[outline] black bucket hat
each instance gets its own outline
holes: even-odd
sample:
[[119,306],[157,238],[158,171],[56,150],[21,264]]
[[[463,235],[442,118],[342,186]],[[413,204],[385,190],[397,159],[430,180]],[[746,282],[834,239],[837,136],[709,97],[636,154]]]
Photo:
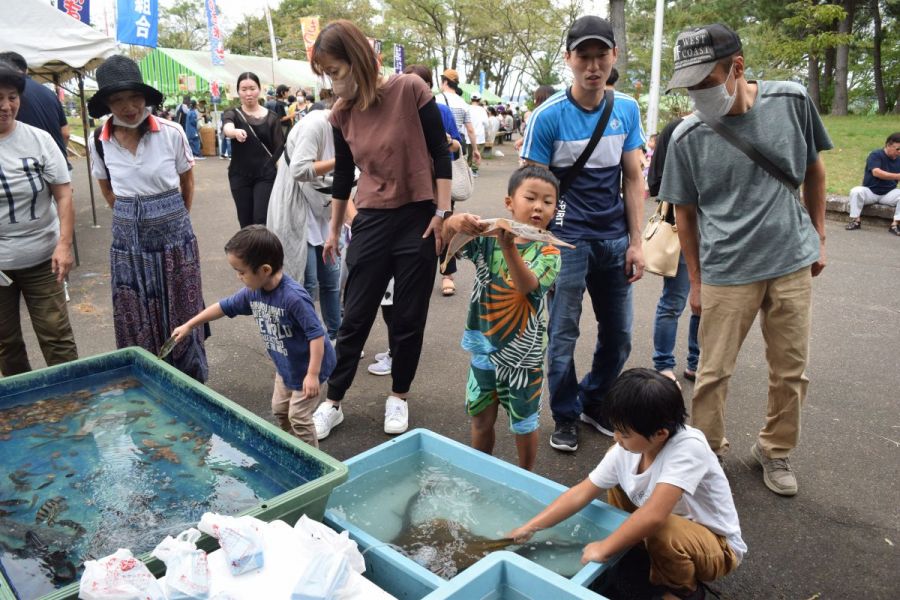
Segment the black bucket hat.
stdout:
[[13,86],[17,90],[19,94],[23,93],[25,85],[25,79],[23,74],[10,62],[4,60],[0,60],[0,83]]
[[91,117],[99,118],[111,112],[107,105],[107,101],[110,95],[123,91],[137,91],[143,94],[148,106],[161,106],[164,98],[161,92],[143,82],[142,76],[138,64],[125,56],[115,55],[106,60],[96,71],[96,78],[99,89],[88,102],[88,111]]

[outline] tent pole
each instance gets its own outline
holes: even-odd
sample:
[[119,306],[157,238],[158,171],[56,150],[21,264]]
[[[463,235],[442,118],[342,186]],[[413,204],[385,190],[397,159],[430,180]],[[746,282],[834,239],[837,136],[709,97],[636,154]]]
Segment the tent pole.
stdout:
[[85,155],[92,214],[93,228],[98,228],[94,190],[93,184],[90,153],[88,149],[88,140],[92,132],[89,128],[88,124],[87,111],[85,99],[84,80],[84,75],[82,71],[77,72],[83,129],[85,142]]

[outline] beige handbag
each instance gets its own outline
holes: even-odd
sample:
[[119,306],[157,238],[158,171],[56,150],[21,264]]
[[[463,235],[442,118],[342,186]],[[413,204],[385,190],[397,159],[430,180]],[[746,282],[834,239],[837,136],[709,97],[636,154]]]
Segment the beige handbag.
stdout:
[[677,273],[681,249],[676,226],[667,222],[666,217],[671,206],[668,202],[660,201],[655,212],[650,218],[643,232],[643,253],[646,271],[667,277],[675,277]]

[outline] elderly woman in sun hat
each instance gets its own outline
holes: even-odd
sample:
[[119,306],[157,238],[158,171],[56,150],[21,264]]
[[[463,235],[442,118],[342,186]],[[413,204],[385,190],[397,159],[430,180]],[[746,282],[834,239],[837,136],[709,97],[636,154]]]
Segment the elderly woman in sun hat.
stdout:
[[20,298],[24,299],[47,366],[77,359],[77,350],[68,315],[62,282],[75,261],[72,252],[74,217],[69,172],[66,161],[59,148],[46,131],[15,121],[25,83],[24,76],[10,63],[0,60],[0,178],[7,200],[0,205],[0,294],[0,374],[7,376],[29,371],[30,367],[22,334],[20,318]]
[[[185,133],[178,124],[152,116],[150,107],[162,105],[163,97],[159,91],[143,83],[137,63],[124,56],[112,56],[97,69],[98,92],[88,102],[89,114],[95,118],[113,114],[88,140],[93,163],[92,172],[113,212],[110,258],[116,347],[139,346],[157,354],[171,331],[203,309],[199,251],[189,215],[193,197],[193,156]],[[188,338],[175,348],[168,359],[180,370],[202,382],[206,381],[209,371],[203,340],[209,335],[208,328],[196,328]]]

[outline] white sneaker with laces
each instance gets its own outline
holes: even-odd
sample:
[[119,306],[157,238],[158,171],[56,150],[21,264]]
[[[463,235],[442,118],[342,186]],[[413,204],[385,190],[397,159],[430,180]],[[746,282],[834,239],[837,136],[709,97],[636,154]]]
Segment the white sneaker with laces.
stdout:
[[408,428],[408,406],[406,401],[393,395],[387,397],[385,408],[385,412],[384,429],[385,433],[395,435],[405,432]]
[[392,359],[389,355],[367,366],[368,372],[374,375],[381,376],[390,375],[392,367]]
[[319,405],[313,415],[313,420],[316,432],[317,439],[320,440],[327,438],[333,428],[343,422],[344,416],[340,406],[334,406],[330,401],[325,401]]
[[384,360],[386,358],[391,358],[390,350],[385,352],[381,352],[374,355],[374,360],[377,362]]

